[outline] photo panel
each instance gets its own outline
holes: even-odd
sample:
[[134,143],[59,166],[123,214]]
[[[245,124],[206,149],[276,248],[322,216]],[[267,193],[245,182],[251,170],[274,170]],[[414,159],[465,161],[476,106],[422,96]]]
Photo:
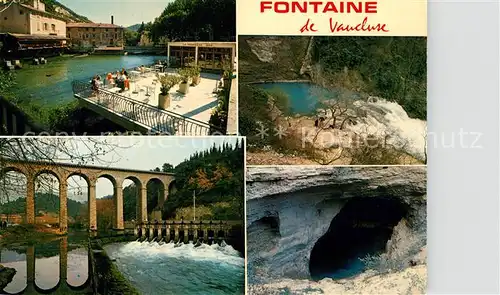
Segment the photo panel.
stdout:
[[247,236],[247,294],[425,294],[427,286],[427,225],[426,166],[344,166],[340,167],[322,166],[253,166],[247,168],[246,188]]
[[[354,1],[342,2],[252,1],[244,0],[238,2],[238,28],[239,82],[239,133],[248,138],[248,165],[421,165],[427,163],[427,52],[426,1]],[[250,18],[258,18],[260,22],[251,22]]]
[[236,0],[193,1],[127,1],[118,3],[114,1],[90,1],[9,0],[0,2],[0,109],[1,135],[103,135],[116,134],[197,136],[237,134],[236,67]]
[[111,295],[226,294],[245,294],[245,230],[244,167],[245,139],[241,137],[174,137],[170,136],[46,137],[0,137],[0,294],[107,294]]

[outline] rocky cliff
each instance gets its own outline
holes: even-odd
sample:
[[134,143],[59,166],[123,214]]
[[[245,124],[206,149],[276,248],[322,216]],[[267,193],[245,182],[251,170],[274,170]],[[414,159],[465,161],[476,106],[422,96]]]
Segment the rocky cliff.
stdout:
[[[249,282],[253,284],[267,284],[269,280],[298,279],[311,279],[317,269],[316,265],[324,269],[331,265],[344,263],[341,256],[349,248],[364,247],[350,235],[349,230],[358,232],[354,235],[368,234],[362,244],[385,248],[391,257],[402,255],[398,262],[410,265],[410,256],[415,255],[425,242],[426,196],[426,167],[392,167],[250,167],[247,172],[247,227]],[[341,240],[349,240],[353,247],[342,245]],[[409,244],[400,243],[404,240],[416,241]]]
[[[86,17],[78,14],[69,8],[55,0],[41,0],[45,5],[46,12],[49,12],[67,22],[90,22],[90,20]],[[22,0],[21,3],[31,5],[32,1],[28,0]]]
[[304,74],[306,74],[311,57],[312,46],[311,37],[293,36],[284,37],[264,36],[240,36],[238,52],[239,56],[239,67],[240,83],[263,81],[290,80],[304,79]]

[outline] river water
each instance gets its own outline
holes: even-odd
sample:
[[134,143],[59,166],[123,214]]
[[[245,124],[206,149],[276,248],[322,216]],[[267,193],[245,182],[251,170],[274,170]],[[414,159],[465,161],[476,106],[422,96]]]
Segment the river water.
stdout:
[[[73,244],[69,242],[67,237],[64,237],[65,241],[61,242],[61,239],[49,242],[42,243],[38,243],[34,246],[19,245],[14,248],[0,249],[0,262],[3,266],[16,269],[16,273],[12,281],[6,287],[3,291],[9,294],[15,294],[22,291],[27,287],[28,271],[28,264],[34,261],[28,261],[34,258],[35,270],[35,275],[34,277],[36,286],[45,290],[49,290],[57,286],[60,276],[60,255],[61,245],[67,252],[67,283],[75,288],[84,285],[87,281],[89,277],[88,260],[88,250],[80,244],[82,243]],[[34,256],[27,254],[31,252]]]
[[125,56],[111,55],[90,55],[83,57],[57,57],[48,59],[48,63],[44,65],[31,65],[28,61],[24,62],[22,69],[15,71],[15,77],[16,84],[13,89],[13,93],[18,97],[27,99],[43,105],[59,105],[70,101],[74,99],[71,85],[72,80],[82,80],[89,79],[96,74],[103,76],[107,72],[130,68],[154,63],[158,60],[165,60],[166,56],[129,55]]
[[111,259],[116,259],[115,263],[122,272],[143,295],[158,295],[181,294],[187,295],[196,294],[230,295],[244,294],[244,259],[238,251],[234,250],[231,246],[221,247],[217,245],[205,245],[195,248],[192,243],[175,248],[173,243],[163,244],[145,242],[115,243],[104,247]]

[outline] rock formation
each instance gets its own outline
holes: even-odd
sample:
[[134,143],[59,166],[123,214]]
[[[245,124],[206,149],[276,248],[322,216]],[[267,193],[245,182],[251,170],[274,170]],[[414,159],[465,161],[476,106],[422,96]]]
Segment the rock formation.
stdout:
[[16,274],[16,270],[11,268],[3,267],[5,266],[0,265],[0,291],[4,289],[12,280],[15,274]]
[[[318,241],[340,227],[332,222],[343,214],[342,223],[354,222],[347,227],[359,227],[382,226],[390,230],[382,246],[386,248],[386,255],[401,257],[397,262],[404,260],[405,267],[422,263],[422,258],[412,258],[425,243],[426,193],[426,167],[414,166],[366,167],[294,167],[248,167],[247,178],[247,194],[248,264],[250,284],[266,284],[272,281],[287,279],[311,279],[310,266],[311,254]],[[400,217],[396,214],[390,224],[382,218],[379,223],[375,218],[379,216],[391,215],[391,208],[401,208]],[[393,204],[384,208],[383,203]],[[363,209],[356,213],[356,206]],[[350,222],[346,216],[353,216]],[[364,213],[367,217],[363,220]]]

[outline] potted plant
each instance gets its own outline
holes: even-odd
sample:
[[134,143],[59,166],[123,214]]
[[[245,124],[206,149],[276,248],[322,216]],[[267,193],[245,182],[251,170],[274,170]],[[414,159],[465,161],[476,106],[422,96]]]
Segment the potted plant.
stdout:
[[165,110],[169,108],[170,104],[170,99],[169,92],[173,86],[174,87],[179,81],[178,77],[174,75],[170,75],[166,74],[161,76],[157,74],[157,78],[160,83],[160,92],[159,97],[158,108]]
[[230,62],[224,62],[222,66],[223,74],[223,87],[227,89],[228,87],[229,89],[231,81],[232,75],[232,69],[230,64],[228,63]]
[[183,68],[179,70],[178,73],[179,74],[181,79],[181,83],[179,86],[179,92],[184,93],[182,94],[187,94],[189,90],[189,78],[192,76],[190,68]]
[[199,84],[201,79],[201,72],[200,68],[196,65],[195,66],[191,68],[192,73],[191,79],[192,77],[192,86],[195,86]]

